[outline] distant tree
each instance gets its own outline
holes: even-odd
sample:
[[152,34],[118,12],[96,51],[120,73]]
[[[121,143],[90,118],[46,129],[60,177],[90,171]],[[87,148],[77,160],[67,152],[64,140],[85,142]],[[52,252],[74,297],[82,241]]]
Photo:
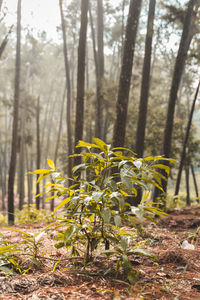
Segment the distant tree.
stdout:
[[[187,144],[188,142],[190,131],[192,123],[192,120],[194,112],[195,106],[198,96],[200,85],[200,80],[197,87],[197,88],[192,105],[190,112],[187,126],[184,141],[181,156],[178,172],[176,183],[175,192],[175,196],[179,194],[180,183],[181,181],[181,176],[184,164],[185,157]],[[186,171],[189,172],[189,169]]]
[[149,3],[149,7],[148,20],[146,37],[145,46],[145,53],[143,66],[142,79],[140,98],[139,111],[139,112],[136,135],[136,145],[135,150],[138,156],[141,157],[143,156],[144,148],[145,130],[146,126],[147,112],[148,99],[149,93],[150,80],[151,58],[152,49],[153,27],[155,13],[155,10],[156,0],[150,0]]
[[104,34],[104,30],[103,9],[103,0],[97,0],[97,36],[98,54],[97,58],[98,62],[97,86],[97,96],[96,111],[96,115],[95,136],[101,138],[102,138],[102,134],[103,116],[103,90],[104,70],[104,42],[103,38]]
[[121,68],[117,99],[116,106],[116,118],[114,126],[113,135],[113,146],[115,147],[124,145],[126,128],[126,124],[128,105],[130,87],[132,71],[133,61],[135,46],[138,25],[141,8],[142,0],[131,0],[130,3],[127,23],[123,51],[122,65]]
[[13,26],[11,26],[8,32],[4,38],[0,45],[0,58],[1,58],[4,51],[8,42],[8,38],[12,31]]
[[14,102],[13,122],[12,131],[12,137],[11,154],[9,170],[8,185],[8,220],[9,224],[13,224],[14,222],[14,185],[15,177],[16,165],[17,153],[18,131],[18,113],[19,109],[20,91],[20,78],[21,56],[21,0],[18,0],[17,11],[17,34],[16,53],[15,74],[15,81]]
[[[88,10],[89,0],[82,0],[81,3],[81,24],[79,37],[78,56],[78,60],[77,81],[77,88],[76,109],[75,134],[75,147],[78,143],[78,141],[82,139],[83,135],[83,125],[84,119],[83,121],[84,113],[84,109],[85,77],[85,67],[86,47],[86,43],[87,29],[88,19],[87,14],[88,16]],[[80,162],[80,158],[79,157],[75,157],[74,161],[76,165]],[[79,148],[75,148],[75,153],[80,153],[81,149]]]
[[191,163],[191,171],[193,179],[194,185],[196,196],[197,201],[199,204],[199,197],[198,186],[195,173],[194,167]]
[[[65,19],[64,21],[63,5],[62,0],[59,0],[60,13],[61,19],[62,30],[63,40],[63,51],[65,66],[66,85],[67,95],[67,115],[66,113],[67,119],[67,132],[68,150],[68,158],[72,153],[72,137],[71,118],[71,89],[70,74],[68,58],[68,53],[66,36]],[[72,178],[72,160],[70,157],[68,160],[68,177]]]
[[19,184],[19,207],[20,211],[22,209],[24,204],[25,190],[25,176],[24,178],[25,172],[25,117],[26,119],[25,110],[25,103],[26,99],[23,99],[23,104],[21,100],[21,104],[22,103],[20,111],[20,136],[19,155],[19,176],[18,180]]
[[[41,153],[40,133],[40,97],[38,97],[36,107],[36,158],[36,168],[39,169],[40,169]],[[40,197],[37,197],[36,200],[36,207],[39,211],[40,207]],[[38,183],[36,187],[36,195],[40,194],[40,184]],[[37,175],[37,179],[38,179],[40,175]]]
[[[187,13],[186,14],[182,34],[178,52],[176,59],[173,75],[170,91],[168,106],[167,115],[164,133],[163,145],[162,154],[167,158],[169,158],[171,153],[171,148],[172,136],[174,120],[175,104],[176,106],[177,95],[181,80],[188,52],[193,35],[192,29],[192,25],[194,17],[194,10],[197,0],[190,0],[188,3]],[[160,194],[160,190],[156,189],[155,188],[154,195],[155,200]],[[163,180],[163,188],[166,193],[167,187],[167,181]]]

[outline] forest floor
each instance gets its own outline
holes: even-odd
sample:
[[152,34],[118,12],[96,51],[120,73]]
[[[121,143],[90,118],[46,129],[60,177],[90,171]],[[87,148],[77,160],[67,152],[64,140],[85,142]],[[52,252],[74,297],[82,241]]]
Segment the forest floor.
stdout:
[[[43,299],[53,299],[57,300],[68,299],[113,299],[117,300],[121,299],[125,299],[129,300],[134,299],[170,299],[179,300],[183,299],[194,300],[200,300],[200,207],[192,207],[170,212],[167,217],[158,221],[158,224],[146,223],[144,228],[146,241],[145,247],[157,257],[159,261],[153,261],[148,258],[140,256],[131,256],[131,262],[134,270],[138,271],[138,281],[134,284],[129,284],[122,281],[114,281],[115,274],[109,271],[107,275],[102,276],[101,271],[107,269],[110,263],[114,267],[115,261],[108,262],[103,256],[99,256],[95,257],[93,263],[85,269],[81,269],[78,261],[73,265],[71,260],[66,258],[66,253],[61,250],[53,250],[53,241],[46,239],[41,250],[41,256],[49,257],[51,260],[46,259],[41,259],[41,267],[32,267],[32,272],[25,275],[10,276],[6,277],[0,274],[0,300],[28,299],[32,300]],[[18,232],[7,231],[4,226],[0,230],[4,235],[4,237],[15,242],[19,243],[20,241]],[[21,225],[13,227],[28,232],[36,232],[42,227],[38,225]],[[194,244],[194,250],[183,249],[181,246],[184,240]],[[60,259],[61,262],[53,273],[52,269],[55,263],[54,259]],[[24,256],[25,263],[29,258]]]

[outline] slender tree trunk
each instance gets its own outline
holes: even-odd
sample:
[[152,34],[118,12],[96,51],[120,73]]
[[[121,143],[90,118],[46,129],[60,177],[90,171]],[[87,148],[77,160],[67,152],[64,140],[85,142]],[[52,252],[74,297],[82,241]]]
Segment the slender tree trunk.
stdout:
[[104,71],[104,42],[103,38],[104,32],[103,8],[103,0],[97,0],[97,41],[98,47],[97,58],[98,64],[97,62],[98,67],[97,72],[97,91],[96,112],[96,117],[95,132],[95,136],[99,138],[102,138],[102,134],[103,114],[103,99],[104,99],[103,95],[103,91]]
[[5,187],[3,177],[3,171],[2,162],[0,162],[1,163],[0,168],[0,183],[2,195],[1,208],[3,212],[5,209],[5,195],[6,197],[5,191]]
[[[66,35],[66,31],[64,19],[63,9],[62,4],[62,0],[59,0],[60,11],[62,28],[63,38],[63,51],[65,66],[66,83],[67,97],[67,131],[68,151],[68,156],[72,154],[72,138],[71,119],[71,92],[70,75],[69,68],[68,55],[67,44]],[[68,158],[68,177],[72,178],[72,162],[71,158]]]
[[145,46],[145,54],[143,68],[142,78],[141,93],[140,97],[139,114],[137,126],[136,137],[136,146],[135,150],[139,157],[142,157],[144,152],[144,147],[145,131],[146,127],[147,111],[149,93],[150,79],[151,57],[152,49],[153,27],[155,12],[155,10],[156,0],[150,0],[149,5],[148,21],[146,37]]
[[189,166],[187,166],[185,167],[185,171],[186,187],[186,205],[189,206],[191,205],[190,197],[190,193],[189,178]]
[[175,191],[175,196],[178,195],[180,186],[182,170],[183,168],[185,157],[186,149],[189,137],[191,125],[192,125],[192,120],[194,112],[195,106],[199,91],[200,85],[200,81],[199,81],[195,95],[192,105],[187,126],[185,137],[182,150],[180,162],[178,172],[176,184]]
[[[190,44],[193,36],[192,33],[192,23],[194,19],[194,8],[197,0],[190,0],[188,3],[188,7],[184,23],[182,35],[176,60],[173,75],[170,92],[169,98],[167,115],[164,133],[163,146],[162,154],[167,158],[169,158],[171,153],[171,145],[173,128],[174,120],[175,104],[176,106],[177,95],[181,80]],[[157,187],[154,192],[154,200],[161,195],[161,191]],[[162,180],[162,186],[165,193],[167,189],[167,181]],[[162,162],[168,165],[168,162]]]
[[12,31],[13,26],[11,26],[8,33],[7,33],[0,46],[0,59],[5,49],[8,42],[8,38]]
[[17,35],[16,54],[15,75],[15,81],[14,102],[13,122],[12,133],[12,138],[11,155],[9,171],[8,186],[8,220],[9,224],[14,224],[14,189],[15,175],[16,167],[17,151],[18,129],[18,112],[19,108],[20,88],[20,76],[21,54],[21,0],[18,0],[17,15]]
[[[40,139],[40,98],[38,97],[37,101],[36,118],[36,138],[37,140],[36,145],[37,149],[36,154],[37,152],[36,168],[39,169],[40,169],[41,152]],[[36,200],[36,207],[39,211],[40,207],[40,197],[37,197]],[[40,194],[40,183],[38,183],[36,187],[36,193],[37,195]],[[40,175],[38,173],[37,178],[38,179]]]
[[[32,180],[33,176],[32,175],[28,175],[27,178],[27,187],[28,201],[28,205],[32,204]],[[33,163],[32,155],[29,155],[28,146],[27,144],[25,147],[26,164],[27,166],[27,171],[32,171],[33,169],[33,165],[32,161]]]
[[[138,157],[143,157],[144,149],[145,132],[146,128],[147,111],[149,94],[151,65],[152,44],[153,34],[153,28],[155,12],[156,0],[150,0],[149,5],[149,11],[148,16],[147,29],[145,45],[145,53],[143,67],[142,79],[140,99],[138,120],[136,134],[136,147],[135,147]],[[138,205],[141,201],[142,195],[142,188],[138,187],[137,191],[137,195],[133,202],[134,205]]]
[[112,59],[110,67],[109,76],[109,80],[113,82],[114,82],[114,77],[113,79],[114,75],[113,77],[113,71],[115,63],[115,59],[116,53],[115,54],[116,50],[116,45],[114,44],[112,52]]
[[[78,55],[78,60],[77,81],[77,89],[76,110],[75,132],[75,147],[78,143],[80,139],[81,140],[83,136],[83,125],[84,119],[83,121],[84,113],[84,97],[85,89],[84,91],[85,81],[85,60],[86,48],[87,26],[88,20],[87,16],[88,12],[88,8],[89,0],[82,0],[81,3],[81,25],[79,38]],[[80,163],[80,157],[75,157],[74,161],[75,165]],[[81,149],[79,148],[75,148],[75,153],[80,153]]]
[[[55,166],[56,164],[58,155],[58,151],[59,147],[61,134],[62,130],[63,117],[64,107],[66,92],[66,87],[65,87],[63,95],[62,103],[61,105],[60,118],[58,131],[56,144],[55,148],[54,159]],[[54,203],[55,201],[54,197],[51,201],[51,203],[50,207],[51,211],[54,211]],[[52,192],[52,197],[54,194],[54,192]]]
[[25,178],[24,179],[25,167],[25,129],[25,118],[24,103],[21,112],[21,135],[20,144],[19,163],[19,201],[19,207],[20,211],[22,209],[24,204],[25,190],[24,184]]
[[86,80],[85,89],[88,90],[89,90],[90,81],[89,70],[89,47],[87,42],[86,47],[86,71],[85,69],[86,75]]
[[113,146],[116,147],[124,145],[125,138],[126,124],[128,105],[129,95],[131,80],[133,61],[135,45],[140,13],[141,8],[142,0],[131,0],[130,2],[129,11],[126,29],[125,39],[124,43],[123,56],[120,77],[116,107],[116,119],[114,127],[113,136]]
[[199,195],[197,182],[194,169],[193,165],[191,165],[191,169],[194,185],[196,196],[198,204],[199,202]]
[[0,0],[0,12],[2,7],[3,1],[4,0]]
[[49,89],[47,104],[45,110],[45,116],[42,130],[41,139],[41,144],[44,145],[45,136],[46,132],[45,133],[48,121],[48,119],[50,108],[51,99],[53,92],[54,85],[54,81],[52,81],[51,84],[50,91]]
[[99,66],[99,62],[96,47],[96,43],[95,32],[94,27],[92,14],[91,10],[91,6],[89,4],[89,13],[91,29],[92,42],[93,46],[93,53],[95,65],[96,84],[96,110],[95,129],[95,136],[100,138],[101,136],[100,132],[102,123],[99,121],[102,120],[102,111],[101,87],[100,77]]

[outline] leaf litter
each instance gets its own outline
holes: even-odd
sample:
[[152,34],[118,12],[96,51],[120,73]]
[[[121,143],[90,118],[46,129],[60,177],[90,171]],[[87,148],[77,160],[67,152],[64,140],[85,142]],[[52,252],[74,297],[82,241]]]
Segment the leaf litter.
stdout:
[[[112,299],[116,300],[123,299],[129,300],[136,299],[143,299],[147,300],[154,299],[195,300],[200,299],[200,236],[199,231],[200,221],[200,207],[191,207],[171,212],[166,218],[159,220],[157,225],[145,221],[143,240],[145,239],[147,250],[156,255],[159,261],[153,261],[145,257],[134,255],[131,258],[132,267],[137,274],[137,279],[135,284],[130,284],[124,281],[122,277],[115,280],[115,259],[107,261],[104,256],[100,255],[95,257],[93,263],[85,268],[81,268],[81,263],[79,259],[68,259],[66,252],[62,249],[54,250],[52,241],[44,237],[43,246],[41,250],[40,267],[32,266],[31,272],[25,275],[9,276],[6,277],[0,274],[0,300],[10,300],[21,299],[25,300],[50,299],[55,300],[72,299]],[[6,239],[12,240],[12,242],[19,242],[20,233],[13,231],[7,231],[5,227],[1,227],[1,231]],[[20,225],[13,228],[28,232],[34,232],[41,228],[37,225]],[[194,245],[194,249],[185,249],[181,246],[184,241]],[[26,265],[30,265],[30,257],[22,255],[22,262]],[[56,260],[60,260],[54,272],[52,271]]]

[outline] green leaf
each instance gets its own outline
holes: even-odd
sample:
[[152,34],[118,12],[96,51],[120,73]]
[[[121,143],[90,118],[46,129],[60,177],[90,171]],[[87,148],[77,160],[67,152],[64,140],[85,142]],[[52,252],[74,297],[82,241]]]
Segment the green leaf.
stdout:
[[123,250],[126,251],[126,250],[128,246],[128,241],[127,237],[122,236],[120,242],[120,244]]
[[92,198],[96,201],[97,201],[101,198],[104,193],[105,192],[93,192],[92,194]]
[[67,243],[72,237],[76,231],[76,227],[73,225],[72,225],[68,227],[64,234],[64,240],[65,246]]
[[153,258],[157,260],[157,257],[153,254],[147,250],[146,249],[138,248],[134,248],[134,249],[128,252],[127,255],[135,254],[144,256]]
[[32,237],[32,235],[23,231],[13,228],[6,228],[6,230],[11,231],[17,232],[25,235],[28,237]]
[[84,164],[80,164],[76,166],[74,166],[72,170],[73,170],[73,174],[74,173],[78,171],[81,171],[86,169],[86,165]]
[[142,223],[143,221],[144,213],[143,208],[144,207],[140,206],[138,207],[133,207],[132,206],[131,211]]
[[14,246],[16,245],[9,245],[5,246],[1,246],[0,249],[0,255],[1,255],[11,252],[19,250]]
[[109,209],[102,209],[101,214],[101,215],[103,219],[105,224],[109,224],[110,222],[111,217],[111,213]]
[[50,159],[47,159],[47,162],[50,168],[54,170],[55,170],[55,166],[54,162]]
[[119,227],[121,223],[121,217],[119,215],[115,215],[117,216],[114,216],[114,221],[116,226]]

